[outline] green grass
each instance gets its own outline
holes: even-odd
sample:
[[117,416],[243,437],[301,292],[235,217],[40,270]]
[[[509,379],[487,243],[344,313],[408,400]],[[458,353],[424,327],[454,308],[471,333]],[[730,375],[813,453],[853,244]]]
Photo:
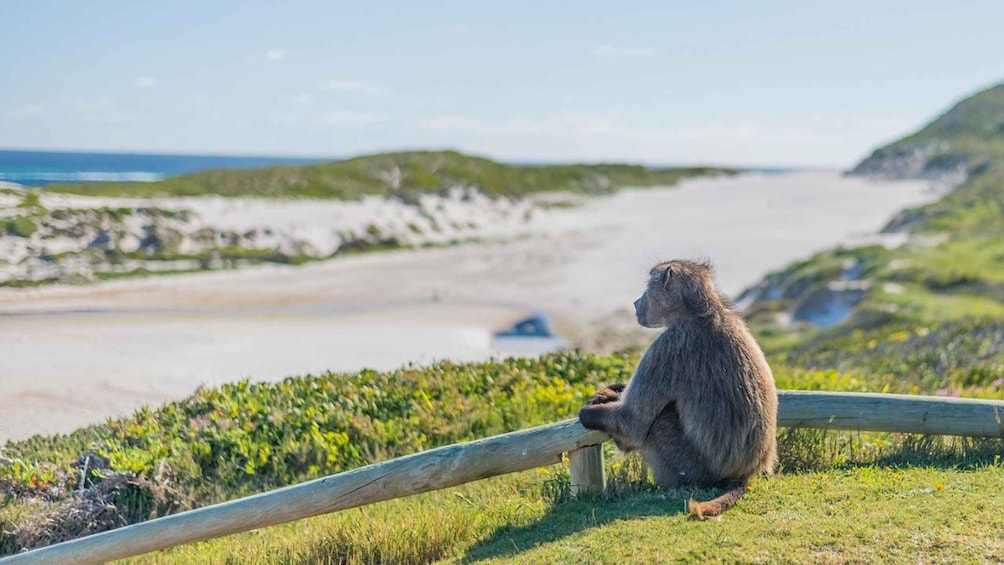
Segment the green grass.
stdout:
[[536,525],[503,533],[478,546],[456,561],[488,563],[754,563],[759,562],[816,563],[943,562],[966,563],[998,560],[1004,557],[1004,540],[988,533],[1004,526],[1004,515],[994,510],[1003,500],[1000,471],[965,472],[937,469],[892,470],[867,468],[783,476],[761,481],[736,510],[722,522],[696,523],[682,515],[682,506],[689,493],[674,492],[630,496],[610,502],[578,502],[561,507]]
[[965,141],[982,145],[999,143],[1004,135],[1004,120],[1001,113],[1004,108],[1004,84],[999,84],[980,91],[964,99],[922,129],[898,142],[900,144],[919,141],[940,140]]
[[557,467],[495,478],[437,492],[377,504],[255,532],[180,548],[126,561],[132,563],[418,563],[451,556],[502,527],[527,525],[543,518],[554,503],[555,484],[567,480],[567,474]]
[[509,165],[452,151],[417,151],[372,155],[308,166],[284,166],[247,170],[214,170],[173,177],[152,183],[101,183],[48,185],[43,190],[99,196],[149,197],[154,196],[194,196],[203,195],[353,199],[369,195],[396,195],[407,196],[425,192],[434,192],[457,186],[478,188],[486,194],[494,196],[518,196],[536,192],[563,190],[589,193],[606,192],[621,187],[671,185],[684,178],[713,174],[734,174],[736,170],[707,167],[667,168],[649,168],[638,165],[610,164],[543,165],[537,166]]
[[[871,390],[908,393],[945,394],[950,393],[997,398],[1004,392],[1004,323],[1001,318],[974,318],[936,323],[924,326],[900,325],[871,330],[856,330],[848,333],[838,332],[818,334],[786,352],[775,356],[774,365],[802,368],[793,372],[799,382],[810,383],[824,374],[835,374],[855,379]],[[787,372],[780,371],[779,385],[784,386]],[[832,388],[850,389],[850,381]]]
[[[813,469],[791,470],[757,481],[735,509],[718,521],[699,522],[688,519],[683,510],[687,498],[713,496],[715,492],[686,489],[659,490],[641,476],[638,460],[610,453],[608,494],[573,499],[567,494],[568,476],[563,465],[478,482],[458,487],[157,553],[121,563],[285,563],[539,563],[788,562],[792,563],[967,562],[1004,558],[1004,541],[991,533],[1004,526],[1004,514],[996,511],[1004,500],[1004,468],[1000,461],[1000,444],[947,453],[945,444],[919,443],[871,453],[865,465],[841,459],[839,464],[815,462]],[[824,445],[817,435],[800,441],[814,451],[833,452],[836,441]],[[843,448],[857,440],[843,436]],[[782,462],[795,463],[782,452]]]
[[999,316],[1004,314],[1004,304],[995,298],[974,293],[962,292],[947,293],[941,292],[933,292],[921,287],[905,286],[894,293],[879,291],[872,295],[871,300],[863,306],[876,305],[886,308],[890,307],[894,308],[891,318],[913,322],[917,325],[934,322],[981,316]]

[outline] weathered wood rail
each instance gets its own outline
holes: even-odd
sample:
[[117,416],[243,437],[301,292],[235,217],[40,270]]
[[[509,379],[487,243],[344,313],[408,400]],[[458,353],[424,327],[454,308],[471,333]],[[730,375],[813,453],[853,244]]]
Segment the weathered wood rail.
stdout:
[[[605,482],[601,444],[608,439],[604,434],[583,429],[575,419],[470,442],[443,447],[245,498],[153,520],[0,559],[0,565],[29,563],[50,564],[71,563],[83,565],[104,562],[386,500],[446,488],[489,477],[558,463],[568,453],[574,493],[603,489]],[[1004,401],[898,395],[780,391],[779,425],[785,427],[896,432],[983,437],[1004,437]]]

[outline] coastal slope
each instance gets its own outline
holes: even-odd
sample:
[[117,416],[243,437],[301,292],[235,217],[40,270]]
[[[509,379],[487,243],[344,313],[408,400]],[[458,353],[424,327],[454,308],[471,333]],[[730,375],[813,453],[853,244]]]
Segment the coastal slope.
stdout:
[[982,172],[982,168],[997,166],[1004,155],[1004,84],[998,84],[969,96],[962,100],[918,131],[887,145],[878,148],[851,170],[850,174],[891,178],[922,178],[960,180]]
[[712,167],[649,167],[627,164],[513,165],[454,151],[413,151],[377,154],[307,166],[284,166],[239,170],[211,170],[173,177],[150,183],[112,183],[56,184],[45,187],[46,191],[102,196],[152,197],[157,196],[196,196],[200,195],[316,198],[351,200],[366,196],[397,196],[406,198],[410,195],[448,190],[454,188],[471,188],[490,196],[519,196],[538,192],[563,191],[602,193],[629,186],[666,186],[675,184],[685,178],[715,174],[737,174],[735,169]]
[[962,100],[919,131],[876,150],[849,173],[861,177],[930,179],[945,193],[933,202],[905,209],[890,220],[883,231],[888,239],[877,245],[842,247],[821,252],[773,273],[743,293],[740,300],[768,348],[783,353],[784,362],[800,367],[862,373],[880,371],[895,380],[922,381],[950,395],[968,386],[998,386],[1004,370],[1004,224],[1004,85],[994,86]]

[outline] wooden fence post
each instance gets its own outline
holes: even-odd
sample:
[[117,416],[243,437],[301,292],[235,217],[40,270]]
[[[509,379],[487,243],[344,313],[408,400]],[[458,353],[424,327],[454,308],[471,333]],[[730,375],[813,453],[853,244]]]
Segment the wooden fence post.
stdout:
[[571,451],[569,455],[571,482],[571,490],[574,496],[585,493],[602,493],[606,485],[606,481],[602,445],[591,445]]

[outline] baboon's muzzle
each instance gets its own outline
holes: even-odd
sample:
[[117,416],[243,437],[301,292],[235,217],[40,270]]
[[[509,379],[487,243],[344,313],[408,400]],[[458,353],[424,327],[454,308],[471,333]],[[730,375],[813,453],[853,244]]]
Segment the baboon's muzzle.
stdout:
[[633,302],[635,308],[636,318],[639,324],[645,326],[646,324],[646,304],[643,296]]

